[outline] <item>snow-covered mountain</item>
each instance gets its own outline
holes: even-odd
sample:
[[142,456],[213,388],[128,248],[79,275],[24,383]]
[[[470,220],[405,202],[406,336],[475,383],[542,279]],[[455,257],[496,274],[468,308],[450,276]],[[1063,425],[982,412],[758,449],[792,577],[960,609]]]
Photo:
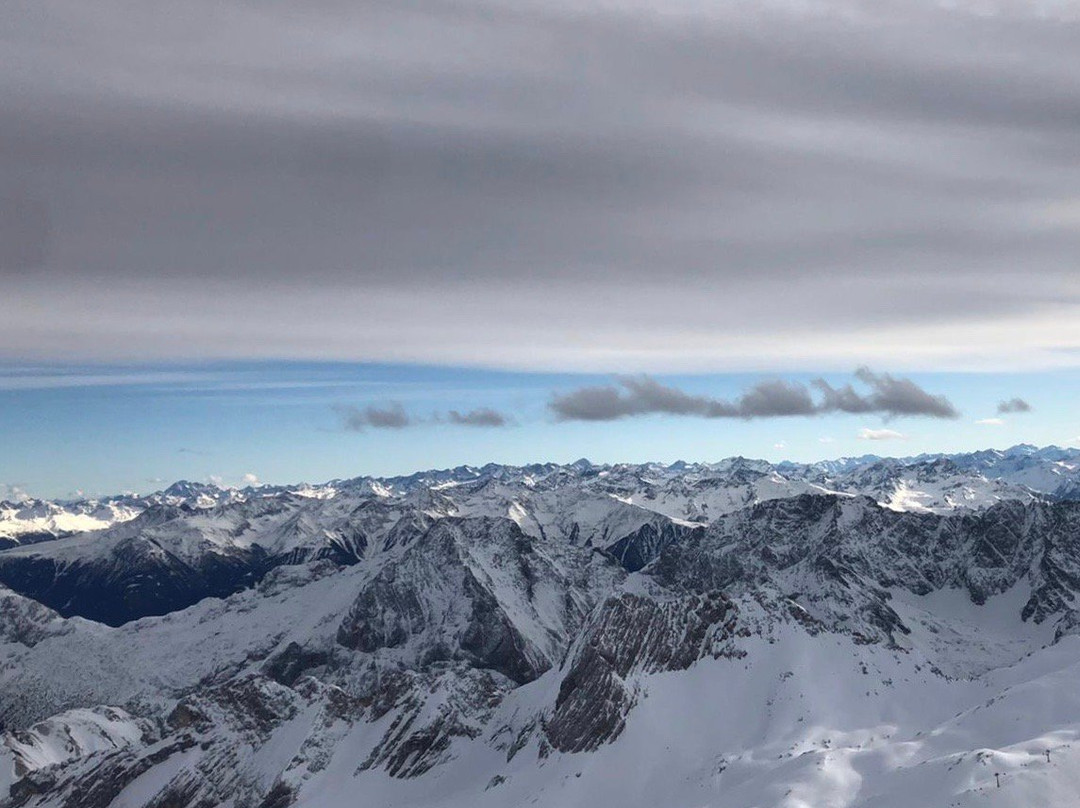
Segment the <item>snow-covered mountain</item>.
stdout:
[[473,466],[396,478],[223,492],[174,487],[103,530],[19,544],[0,554],[0,806],[173,807],[629,805],[775,806],[1066,805],[1080,797],[1080,503],[1061,496],[1079,461],[1072,451],[1019,447],[1008,452],[795,466],[736,459],[713,464]]
[[342,492],[355,496],[393,496],[423,490],[448,491],[476,498],[479,504],[460,504],[468,508],[482,508],[484,499],[501,507],[502,500],[568,488],[605,494],[673,518],[702,524],[756,502],[804,493],[839,492],[868,495],[895,509],[943,512],[958,508],[981,509],[1001,500],[1047,496],[1072,500],[1080,496],[1080,449],[1019,445],[1007,450],[888,459],[872,455],[809,464],[779,463],[733,457],[716,463],[631,464],[595,465],[584,459],[568,465],[546,463],[519,467],[491,464],[482,467],[464,466],[390,478],[364,477],[316,484],[232,488],[182,480],[159,492],[143,495],[126,494],[97,499],[52,501],[29,498],[0,502],[0,548],[105,528],[132,519],[146,509],[163,505],[204,510],[232,503],[290,494],[310,499],[332,498]]
[[222,503],[246,499],[250,492],[208,484],[180,481],[166,489],[146,496],[123,494],[97,499],[86,499],[51,501],[24,496],[15,501],[0,501],[0,549],[18,544],[28,544],[77,533],[99,530],[131,520],[149,508],[165,505],[192,509],[209,508]]
[[107,500],[103,501],[85,500],[69,503],[63,503],[27,498],[16,502],[0,500],[0,549],[20,543],[27,544],[74,533],[102,529],[135,517],[146,507],[141,501]]

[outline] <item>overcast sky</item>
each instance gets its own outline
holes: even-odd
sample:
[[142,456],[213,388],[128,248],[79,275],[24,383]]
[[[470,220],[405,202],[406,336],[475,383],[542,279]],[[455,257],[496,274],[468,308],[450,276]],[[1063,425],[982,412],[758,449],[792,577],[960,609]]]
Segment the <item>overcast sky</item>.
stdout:
[[1080,362],[1080,7],[1073,2],[784,2],[441,0],[308,2],[11,0],[0,5],[0,236],[0,352],[7,360],[58,359],[329,358],[634,372],[876,367],[890,370],[1071,366]]
[[[484,459],[532,460],[600,453],[696,459],[719,452],[805,457],[861,450],[865,441],[909,440],[976,449],[994,428],[1002,438],[1067,442],[1080,434],[1073,412],[1080,360],[1080,2],[602,0],[307,0],[301,3],[230,0],[7,0],[0,5],[0,435],[0,484],[29,478],[58,491],[58,468],[132,444],[131,462],[100,485],[138,487],[150,462],[130,435],[137,420],[147,442],[170,428],[166,415],[233,430],[259,411],[267,428],[300,423],[368,449],[362,468],[291,456],[313,478]],[[194,373],[244,386],[254,361],[268,362],[238,410],[187,388]],[[228,457],[236,479],[261,452],[298,450],[257,430]],[[426,393],[410,398],[368,384],[382,366]],[[100,408],[101,420],[78,446],[60,427]],[[344,361],[345,382],[326,385],[318,362]],[[313,393],[280,410],[280,385]],[[182,444],[153,462],[167,476]],[[821,445],[823,422],[848,444]],[[204,442],[230,440],[210,429]]]

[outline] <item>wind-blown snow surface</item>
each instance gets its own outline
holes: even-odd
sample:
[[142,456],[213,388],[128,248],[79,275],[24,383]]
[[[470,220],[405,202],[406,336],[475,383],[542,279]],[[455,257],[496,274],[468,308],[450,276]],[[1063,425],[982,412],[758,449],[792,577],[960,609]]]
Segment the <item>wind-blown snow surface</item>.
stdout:
[[[220,492],[175,489],[104,531],[24,543],[0,555],[0,767],[0,806],[283,808],[287,806],[803,806],[1015,806],[1080,804],[1080,505],[991,475],[1000,467],[1057,481],[1073,456],[1021,447],[986,459],[924,458],[908,463],[867,459],[793,470],[741,459],[708,466],[557,466],[465,468],[382,481],[339,481],[323,486]],[[918,489],[920,507],[899,509],[895,492]]]

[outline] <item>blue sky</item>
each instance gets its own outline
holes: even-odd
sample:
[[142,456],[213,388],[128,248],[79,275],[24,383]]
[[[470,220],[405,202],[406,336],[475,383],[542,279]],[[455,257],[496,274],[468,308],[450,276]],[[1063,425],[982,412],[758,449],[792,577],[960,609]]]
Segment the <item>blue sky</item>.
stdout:
[[[802,460],[869,453],[899,455],[1008,446],[1020,442],[1066,444],[1080,436],[1080,424],[1067,391],[1079,389],[1080,372],[904,374],[929,392],[945,394],[962,413],[957,420],[846,414],[742,420],[653,415],[600,422],[556,422],[546,406],[552,395],[612,381],[609,375],[511,372],[409,365],[279,362],[94,366],[9,365],[0,370],[0,483],[44,496],[155,490],[179,478],[241,484],[247,473],[267,482],[321,481],[364,474],[387,475],[464,463],[553,461],[568,462],[584,456],[596,462],[714,460],[733,455]],[[509,427],[486,428],[427,422],[401,429],[344,430],[336,406],[383,407],[399,402],[414,419],[429,419],[433,413],[491,407],[512,417]],[[767,377],[806,382],[818,374],[659,375],[658,380],[692,394],[734,399],[749,386]],[[1020,395],[1032,405],[1033,412],[997,416],[997,402]],[[857,437],[862,429],[890,429],[906,436],[902,439],[868,440]],[[835,385],[850,381],[850,373],[824,374]],[[1004,424],[984,425],[976,421],[999,417]]]

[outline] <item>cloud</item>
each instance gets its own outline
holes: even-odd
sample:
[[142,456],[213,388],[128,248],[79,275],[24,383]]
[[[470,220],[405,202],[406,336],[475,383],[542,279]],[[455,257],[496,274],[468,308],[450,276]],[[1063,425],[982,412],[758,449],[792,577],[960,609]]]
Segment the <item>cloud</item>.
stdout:
[[581,388],[569,393],[553,395],[549,407],[558,420],[601,421],[615,420],[624,417],[658,413],[715,417],[726,408],[732,408],[731,415],[736,414],[731,405],[701,396],[689,395],[675,388],[666,386],[647,376],[634,377],[624,376],[617,379],[623,390],[613,386],[593,386]]
[[818,438],[818,442],[824,444],[834,443],[834,438],[827,436],[823,436]]
[[22,502],[31,498],[20,484],[0,483],[0,501]]
[[416,423],[405,411],[401,404],[396,402],[384,407],[369,406],[362,408],[352,406],[338,405],[334,407],[340,418],[343,428],[349,431],[361,431],[368,427],[376,429],[401,429]]
[[997,411],[1000,414],[1017,413],[1024,413],[1029,412],[1034,408],[1025,400],[1019,397],[1015,397],[1008,400],[1002,401],[998,404]]
[[861,428],[856,437],[861,440],[870,440],[875,441],[899,439],[903,439],[907,437],[900,432],[890,429],[881,429]]
[[772,417],[816,414],[818,410],[806,388],[800,384],[779,380],[759,382],[738,399],[733,411],[722,404],[714,410],[711,417],[727,417],[731,414],[741,417]]
[[492,408],[482,407],[464,413],[454,410],[448,412],[447,419],[450,423],[458,425],[480,427],[499,427],[506,426],[509,422],[508,416]]
[[248,472],[243,475],[242,480],[243,483],[248,486],[256,486],[260,484],[258,476],[253,473]]
[[1072,258],[1080,247],[1076,184],[1080,57],[1069,3],[939,3],[766,2],[753,4],[679,3],[659,15],[650,3],[521,2],[356,3],[310,0],[299,18],[286,3],[143,0],[133,15],[129,2],[50,0],[46,15],[33,3],[0,3],[0,30],[7,33],[0,104],[5,113],[0,166],[0,258],[0,351],[6,359],[325,358],[611,372],[845,367],[859,360],[883,367],[1026,367],[1079,362],[1080,304]]
[[810,385],[820,393],[820,400],[815,401],[809,388],[801,383],[781,380],[770,380],[757,383],[733,401],[691,394],[661,383],[649,376],[621,376],[616,378],[617,385],[588,386],[566,393],[555,393],[547,405],[558,421],[608,421],[635,416],[662,414],[711,418],[759,418],[819,415],[833,413],[877,413],[886,416],[923,416],[939,418],[956,418],[959,413],[946,397],[928,393],[912,381],[860,368],[855,374],[857,380],[870,389],[862,394],[849,384],[836,389],[823,379],[816,379]]
[[945,396],[929,394],[909,379],[897,378],[887,374],[878,374],[863,366],[855,371],[856,378],[871,389],[868,395],[858,394],[850,384],[839,388],[834,388],[821,378],[812,383],[822,394],[824,398],[820,406],[823,412],[868,413],[877,412],[892,416],[908,416],[915,415],[942,418],[955,418],[959,416],[958,412]]
[[975,424],[987,426],[1003,426],[1006,422],[1000,418],[984,418],[975,421]]
[[349,431],[361,431],[367,428],[382,429],[399,429],[436,423],[447,422],[454,425],[474,427],[502,427],[511,424],[511,419],[507,415],[489,407],[481,407],[465,412],[451,410],[444,416],[438,413],[433,414],[429,420],[408,414],[400,403],[395,402],[384,407],[369,406],[361,408],[354,406],[337,405],[333,408],[340,418],[343,428]]
[[781,441],[776,443],[775,443],[773,448],[777,450],[782,450],[786,448],[786,442]]

